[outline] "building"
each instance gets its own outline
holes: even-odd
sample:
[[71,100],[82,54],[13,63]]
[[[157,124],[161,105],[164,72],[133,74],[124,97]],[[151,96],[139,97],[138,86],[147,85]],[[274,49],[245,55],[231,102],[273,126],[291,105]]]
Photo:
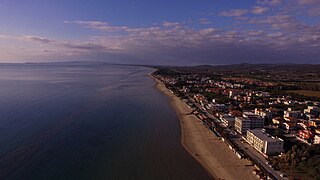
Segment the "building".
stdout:
[[295,122],[284,122],[282,125],[282,127],[286,130],[291,131],[296,129],[297,127],[297,123]]
[[272,117],[272,122],[273,124],[278,126],[282,125],[283,121],[284,120],[280,117],[274,117],[273,119]]
[[231,129],[234,129],[235,125],[235,117],[234,117],[230,115],[224,114],[226,115],[222,115],[221,118],[221,122],[227,127]]
[[309,121],[309,126],[312,126],[316,128],[320,128],[320,119],[312,119],[310,120]]
[[270,109],[267,109],[255,108],[255,114],[262,117],[263,118],[268,119],[266,120],[271,120],[272,118],[272,113]]
[[314,143],[312,144],[320,144],[320,135],[316,134],[314,137]]
[[211,108],[212,111],[217,112],[226,112],[227,110],[227,108],[225,104],[210,104]]
[[251,112],[244,112],[243,115],[243,117],[236,117],[235,122],[235,130],[241,134],[246,134],[246,131],[250,129],[255,129],[259,128],[260,129],[264,127],[264,118],[261,117]]
[[319,116],[319,108],[316,106],[308,106],[308,108],[306,109],[304,109],[304,113],[307,117],[309,114],[309,118],[318,118]]
[[235,120],[235,129],[238,133],[243,134],[245,134],[247,130],[249,130],[251,126],[251,120],[247,118],[241,117],[236,117]]
[[243,117],[249,119],[251,122],[250,129],[263,128],[264,126],[264,118],[261,117],[251,112],[244,112],[243,115]]
[[263,130],[265,129],[256,129],[252,130],[248,130],[246,140],[247,138],[248,143],[258,151],[263,154],[267,156],[273,155],[277,155],[283,152],[283,147],[284,143],[282,139],[273,137],[268,134]]
[[314,134],[309,130],[299,130],[297,136],[305,140],[309,141],[309,140],[314,138]]
[[237,96],[242,92],[238,91],[231,90],[230,92],[229,90],[229,98],[233,98],[232,99]]
[[287,111],[284,111],[284,118],[291,118],[296,119],[301,117],[301,112],[299,111],[292,111],[291,107],[290,109],[289,107]]

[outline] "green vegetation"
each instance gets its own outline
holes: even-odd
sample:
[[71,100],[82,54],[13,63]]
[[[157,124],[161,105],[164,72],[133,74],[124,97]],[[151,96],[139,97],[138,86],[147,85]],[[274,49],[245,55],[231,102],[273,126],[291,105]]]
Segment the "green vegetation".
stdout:
[[[280,91],[271,91],[270,94],[274,96],[288,96],[288,95],[297,100],[304,101],[304,100],[311,101],[320,101],[320,98],[319,97],[311,96],[307,96],[306,94],[298,93],[296,93],[300,91],[284,91],[278,90]],[[309,91],[302,91],[305,92],[311,92]],[[320,91],[319,94],[320,96]]]
[[320,98],[320,91],[313,91],[299,90],[295,90],[293,91],[289,91],[287,92],[292,93],[299,94],[304,96],[315,97]]
[[310,146],[306,145],[295,145],[290,148],[292,149],[281,155],[281,157],[275,157],[271,159],[273,165],[285,170],[288,174],[294,174],[294,176],[299,176],[303,177],[300,179],[308,179],[312,177],[311,179],[316,179],[320,180],[320,145],[314,145]]
[[215,99],[217,103],[225,104],[229,103],[230,100],[229,100],[228,96],[227,96],[220,94],[208,92],[204,92],[204,95],[209,101],[213,101],[211,100]]

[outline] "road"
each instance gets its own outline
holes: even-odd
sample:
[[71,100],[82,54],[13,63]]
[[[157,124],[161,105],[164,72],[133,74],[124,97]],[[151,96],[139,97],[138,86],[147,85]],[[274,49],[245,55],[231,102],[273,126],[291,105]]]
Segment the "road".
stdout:
[[278,179],[288,179],[280,176],[282,173],[279,171],[274,170],[267,162],[268,162],[265,157],[256,150],[245,141],[241,141],[241,139],[242,139],[240,135],[238,135],[238,138],[236,138],[230,139],[241,149],[249,156],[254,160],[254,162],[258,164],[264,168],[267,172],[271,174]]
[[[255,164],[258,164],[264,168],[264,170],[273,175],[275,178],[280,179],[287,179],[289,178],[282,177],[279,175],[283,174],[279,171],[274,170],[270,165],[266,163],[268,162],[265,157],[252,147],[245,141],[241,142],[242,137],[241,135],[237,135],[237,138],[233,138],[229,140],[233,141],[239,148],[239,149],[243,150],[247,155],[251,157]],[[202,109],[204,108],[192,98],[188,95],[187,94],[188,99],[203,113],[209,118],[214,120],[215,122],[219,123],[220,121],[210,113],[206,110]]]

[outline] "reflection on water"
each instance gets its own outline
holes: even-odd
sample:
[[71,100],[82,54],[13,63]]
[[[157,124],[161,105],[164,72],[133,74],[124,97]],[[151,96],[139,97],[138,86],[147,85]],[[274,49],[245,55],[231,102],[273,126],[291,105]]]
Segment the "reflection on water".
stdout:
[[144,67],[80,65],[76,66],[60,65],[0,65],[0,179],[209,179],[207,174],[186,152],[180,144],[180,136],[179,123],[175,114],[168,104],[168,100],[154,88],[154,81],[146,76],[151,70]]

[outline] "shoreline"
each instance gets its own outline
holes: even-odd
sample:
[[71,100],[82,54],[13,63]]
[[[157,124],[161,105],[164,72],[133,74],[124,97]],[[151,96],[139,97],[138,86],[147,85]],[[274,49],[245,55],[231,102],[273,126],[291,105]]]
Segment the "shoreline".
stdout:
[[237,180],[240,176],[242,180],[243,179],[252,180],[256,179],[252,173],[253,167],[251,166],[245,166],[251,164],[248,160],[242,159],[237,158],[235,154],[230,150],[226,144],[213,135],[213,133],[203,125],[201,121],[193,114],[189,114],[192,110],[188,107],[186,103],[179,98],[173,94],[165,87],[163,83],[151,75],[150,76],[156,82],[155,87],[165,95],[169,98],[170,104],[175,111],[179,119],[181,128],[181,143],[185,150],[204,168],[213,179],[224,179],[229,180],[233,179]]

